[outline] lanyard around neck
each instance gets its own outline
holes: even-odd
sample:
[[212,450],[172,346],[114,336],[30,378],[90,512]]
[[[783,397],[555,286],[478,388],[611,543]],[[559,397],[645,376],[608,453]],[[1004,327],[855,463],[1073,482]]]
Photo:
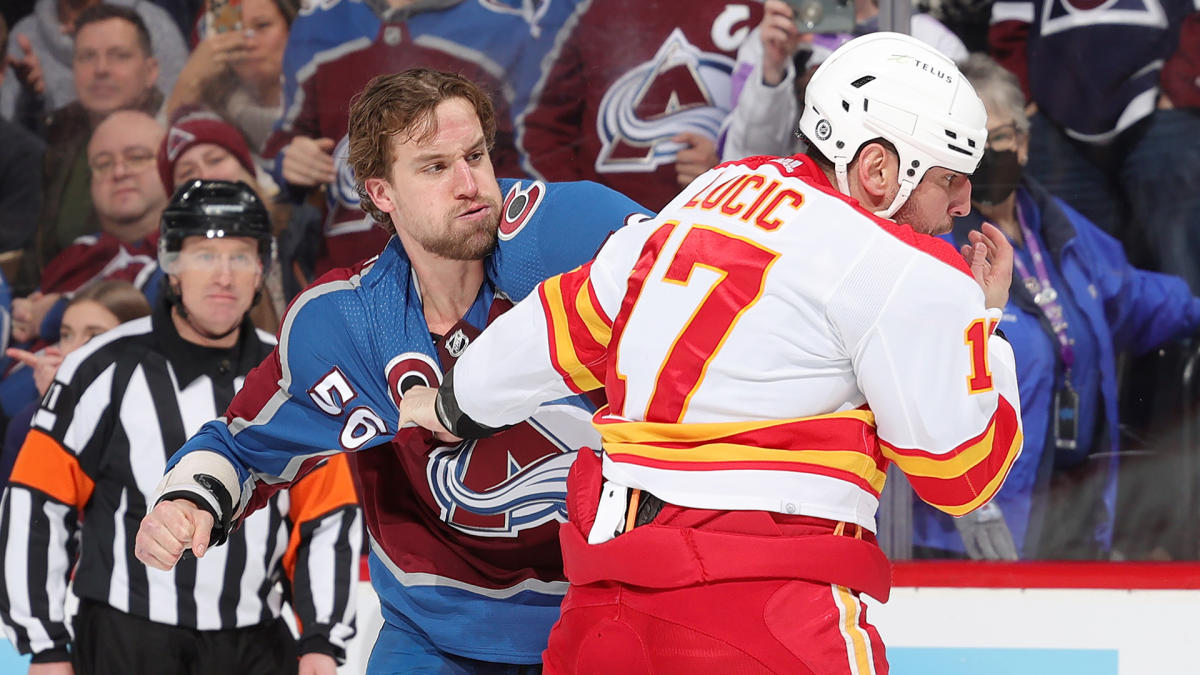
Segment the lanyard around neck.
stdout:
[[1039,240],[1027,223],[1022,209],[1017,205],[1017,216],[1024,240],[1034,264],[1036,274],[1032,274],[1020,256],[1014,256],[1014,266],[1024,285],[1033,297],[1035,303],[1049,322],[1059,345],[1059,354],[1068,372],[1075,361],[1072,342],[1067,333],[1068,326],[1058,294],[1051,283],[1044,255]]

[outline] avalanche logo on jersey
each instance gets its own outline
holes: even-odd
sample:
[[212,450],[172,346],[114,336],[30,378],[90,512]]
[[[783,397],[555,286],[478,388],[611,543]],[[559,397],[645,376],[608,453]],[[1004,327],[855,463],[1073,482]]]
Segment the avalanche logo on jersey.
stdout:
[[540,205],[546,193],[546,188],[543,182],[535,181],[525,188],[522,182],[518,181],[506,194],[502,208],[498,231],[499,239],[507,241],[515,237],[532,218]]
[[479,4],[484,8],[490,11],[502,14],[507,14],[519,16],[529,24],[531,36],[536,39],[540,36],[541,32],[539,24],[541,20],[545,15],[551,4],[551,0],[479,0]]
[[333,151],[333,157],[335,168],[335,182],[328,185],[326,198],[328,216],[324,227],[326,236],[335,236],[348,233],[368,230],[374,227],[374,219],[368,214],[364,213],[362,218],[339,222],[333,222],[335,215],[340,211],[334,207],[340,205],[346,209],[357,210],[361,208],[361,202],[357,189],[354,173],[348,161],[349,142],[348,133],[338,142]]
[[724,55],[704,52],[689,42],[680,29],[676,28],[659,49],[653,59],[632,69],[611,86],[602,99],[597,120],[597,133],[603,145],[595,164],[597,172],[653,172],[661,165],[673,163],[683,144],[669,140],[681,132],[694,132],[716,140],[719,134],[721,125],[730,112],[730,80],[735,61]]
[[438,387],[441,383],[442,376],[440,367],[431,356],[418,352],[405,352],[391,359],[385,367],[385,377],[388,384],[388,393],[398,408],[405,392],[412,386]]
[[336,145],[333,152],[336,180],[328,186],[329,190],[328,200],[342,205],[347,208],[360,208],[360,200],[353,171],[348,162],[349,144],[348,134],[342,137]]
[[1143,26],[1160,29],[1167,29],[1168,19],[1160,0],[1046,0],[1042,8],[1042,35],[1049,35],[1081,27],[1099,24],[1117,24]]
[[442,520],[461,532],[484,537],[516,537],[520,531],[553,521],[566,522],[566,476],[576,454],[534,421],[529,421],[488,439],[465,441],[455,446],[442,447],[431,452],[427,465],[427,479]]

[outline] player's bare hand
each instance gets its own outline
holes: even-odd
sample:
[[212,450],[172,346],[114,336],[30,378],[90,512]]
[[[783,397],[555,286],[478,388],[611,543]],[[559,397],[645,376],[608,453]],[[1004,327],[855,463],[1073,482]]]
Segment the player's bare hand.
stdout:
[[28,670],[28,675],[74,675],[74,670],[70,661],[63,661],[61,662],[31,663]]
[[337,179],[332,154],[336,142],[328,138],[314,139],[298,135],[283,150],[282,175],[290,185],[309,187],[332,183]]
[[811,43],[813,34],[800,32],[793,20],[794,12],[783,0],[765,0],[763,20],[759,25],[760,37],[763,48],[763,83],[773,87],[783,80],[786,70],[786,64],[798,50],[802,44]]
[[1000,229],[990,223],[985,222],[980,231],[971,231],[968,236],[970,243],[963,246],[960,251],[968,265],[974,278],[984,292],[987,308],[1003,308],[1007,303],[1012,276],[1013,260],[1013,250],[1011,244]]
[[435,406],[438,389],[421,386],[413,386],[405,391],[399,407],[400,418],[399,423],[401,427],[416,425],[433,432],[435,437],[446,442],[458,442],[462,440],[449,432],[441,423],[437,416]]
[[694,179],[719,163],[715,141],[701,134],[690,132],[683,132],[673,137],[672,141],[688,145],[677,153],[675,165],[679,184],[683,186],[689,185]]
[[185,550],[191,549],[197,558],[201,558],[207,550],[214,521],[209,513],[186,500],[175,499],[161,502],[142,520],[135,542],[135,556],[147,565],[156,569],[169,570],[174,566]]
[[337,664],[333,657],[326,654],[318,653],[309,653],[301,656],[299,660],[298,675],[336,675],[337,669]]
[[39,58],[33,48],[28,36],[20,34],[16,36],[16,41],[24,56],[18,57],[8,56],[6,60],[8,65],[12,67],[19,81],[33,94],[39,96],[44,95],[45,85],[43,73]]

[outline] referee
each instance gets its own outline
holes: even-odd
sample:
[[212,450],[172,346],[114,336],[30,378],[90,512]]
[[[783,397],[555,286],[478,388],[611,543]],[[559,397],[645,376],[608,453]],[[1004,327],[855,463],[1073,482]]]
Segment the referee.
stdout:
[[[225,410],[248,372],[268,355],[276,341],[245,318],[259,291],[271,258],[272,240],[266,210],[254,192],[242,182],[194,181],[180,188],[163,214],[158,260],[166,273],[163,300],[150,317],[132,321],[98,337],[66,358],[43,400],[16,463],[0,509],[0,613],[7,636],[21,652],[34,654],[30,673],[191,673],[195,674],[294,673],[332,675],[353,632],[354,599],[361,536],[359,513],[347,464],[340,455],[304,477],[288,491],[280,492],[200,561],[191,557],[167,572],[147,568],[134,557],[135,535],[170,455],[203,425]],[[303,631],[298,644],[279,617],[284,597],[290,600]],[[73,569],[75,594],[81,599],[71,641],[64,604]]]

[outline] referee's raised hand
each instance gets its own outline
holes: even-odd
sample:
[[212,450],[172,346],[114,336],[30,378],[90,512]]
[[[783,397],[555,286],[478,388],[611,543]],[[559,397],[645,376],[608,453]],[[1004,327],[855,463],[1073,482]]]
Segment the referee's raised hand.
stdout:
[[135,556],[148,566],[165,571],[173,567],[186,550],[192,550],[198,559],[203,556],[209,545],[214,521],[212,515],[187,500],[175,499],[161,502],[143,519],[136,537]]

